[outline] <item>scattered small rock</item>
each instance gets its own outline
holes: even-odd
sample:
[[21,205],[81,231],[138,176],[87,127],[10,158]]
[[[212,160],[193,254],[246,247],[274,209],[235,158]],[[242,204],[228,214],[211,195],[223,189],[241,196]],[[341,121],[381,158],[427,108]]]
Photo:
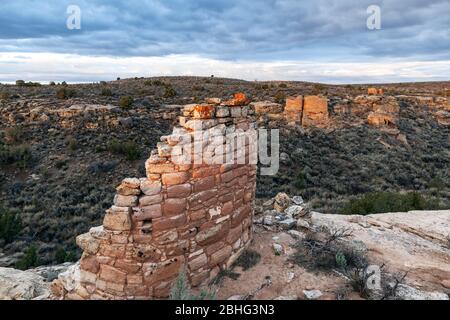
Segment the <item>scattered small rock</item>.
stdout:
[[319,290],[304,290],[303,292],[305,296],[308,300],[316,300],[320,298],[323,295],[321,291]]
[[275,255],[282,255],[284,250],[283,251],[283,247],[279,244],[275,243],[274,242],[273,247]]

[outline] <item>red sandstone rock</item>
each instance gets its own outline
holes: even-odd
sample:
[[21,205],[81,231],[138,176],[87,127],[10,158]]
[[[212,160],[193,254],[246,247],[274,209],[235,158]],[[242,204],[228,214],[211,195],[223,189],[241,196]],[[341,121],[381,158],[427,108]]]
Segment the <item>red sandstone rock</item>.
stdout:
[[302,126],[318,126],[326,124],[328,121],[328,104],[327,99],[322,97],[316,96],[307,96],[304,98],[304,102],[302,118]]
[[125,284],[126,282],[126,278],[127,276],[125,272],[119,270],[119,269],[112,267],[108,265],[101,265],[100,268],[100,279],[104,280],[108,282],[119,284]]
[[194,119],[211,119],[214,115],[215,107],[216,106],[207,104],[205,105],[198,105],[194,107],[193,116]]
[[286,120],[289,122],[301,123],[301,119],[303,110],[303,96],[298,96],[296,97],[287,97],[286,99],[285,112],[286,116]]
[[227,246],[212,254],[210,258],[209,265],[211,267],[212,267],[219,264],[223,262],[231,255],[232,251],[232,247],[231,246]]
[[189,174],[185,172],[178,172],[176,173],[168,173],[162,174],[162,180],[163,184],[169,186],[183,184],[187,182],[189,178]]
[[169,198],[171,199],[166,199],[163,205],[163,215],[166,216],[176,215],[182,213],[186,211],[186,208],[187,202],[185,198],[179,198],[181,199],[175,198]]
[[375,88],[368,88],[368,95],[382,95],[384,94],[384,90],[380,88],[381,89]]
[[235,93],[233,98],[232,99],[225,102],[224,104],[227,106],[245,106],[249,104],[251,102],[244,93],[240,92],[239,93]]
[[113,212],[112,210],[108,210],[104,218],[103,225],[106,229],[118,231],[126,231],[131,229],[131,223],[130,212]]
[[379,113],[371,112],[368,117],[368,121],[369,125],[380,127],[382,126],[395,125],[396,121],[394,116],[390,114],[386,113]]

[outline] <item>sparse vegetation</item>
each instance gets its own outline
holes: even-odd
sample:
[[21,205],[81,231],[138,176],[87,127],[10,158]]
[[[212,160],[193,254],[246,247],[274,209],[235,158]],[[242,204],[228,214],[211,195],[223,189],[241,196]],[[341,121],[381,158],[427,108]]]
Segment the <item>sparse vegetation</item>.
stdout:
[[169,300],[174,300],[180,301],[185,300],[215,300],[216,296],[214,292],[210,291],[203,290],[197,295],[193,294],[190,289],[190,287],[187,280],[186,271],[182,270],[179,274],[171,289]]
[[110,141],[107,146],[108,151],[112,153],[117,155],[121,155],[125,156],[127,160],[131,161],[139,159],[141,155],[140,151],[136,143],[132,141],[129,141],[123,142],[115,139],[115,140]]
[[177,94],[175,90],[172,86],[165,86],[165,89],[164,98],[172,98],[176,96]]
[[102,88],[101,93],[102,96],[106,96],[107,97],[112,96],[112,90],[109,88]]
[[340,269],[355,268],[359,268],[367,266],[367,261],[364,253],[346,245],[342,240],[350,237],[352,233],[347,229],[339,229],[332,232],[328,232],[323,234],[313,233],[308,234],[306,238],[302,240],[295,246],[296,251],[291,260],[298,265],[303,266],[311,270],[319,270],[328,271],[335,268]]
[[22,270],[26,270],[39,266],[38,250],[36,246],[31,246],[25,251],[25,255],[16,263],[15,268]]
[[343,214],[353,214],[364,215],[376,213],[399,212],[405,212],[415,210],[429,210],[438,209],[439,205],[432,201],[426,199],[418,193],[414,192],[405,194],[382,192],[376,193],[369,193],[357,199],[351,200],[344,206],[341,212]]
[[237,266],[242,267],[244,271],[246,271],[250,269],[256,265],[260,262],[261,256],[258,252],[251,250],[247,250],[242,253],[242,254],[236,261],[233,266],[235,267]]
[[284,104],[286,99],[286,97],[285,93],[284,93],[280,91],[276,93],[274,97],[275,102],[280,104]]
[[75,96],[75,94],[74,90],[69,89],[65,87],[61,87],[63,88],[59,88],[56,93],[57,98],[62,100],[67,99],[68,99]]
[[7,128],[5,131],[5,137],[6,141],[10,144],[16,144],[21,142],[24,135],[22,127],[18,126],[14,126],[14,127]]
[[127,109],[131,108],[134,102],[134,101],[133,97],[129,96],[122,96],[119,101],[119,104],[121,108]]
[[18,167],[23,169],[28,167],[31,165],[33,158],[32,154],[28,146],[23,145],[19,146],[8,146],[0,144],[0,165],[15,165]]
[[7,244],[13,241],[14,239],[19,233],[22,229],[22,222],[18,214],[14,214],[10,212],[5,210],[4,208],[0,207],[0,239],[4,241]]
[[7,92],[0,92],[0,100],[6,100],[10,99],[11,95]]

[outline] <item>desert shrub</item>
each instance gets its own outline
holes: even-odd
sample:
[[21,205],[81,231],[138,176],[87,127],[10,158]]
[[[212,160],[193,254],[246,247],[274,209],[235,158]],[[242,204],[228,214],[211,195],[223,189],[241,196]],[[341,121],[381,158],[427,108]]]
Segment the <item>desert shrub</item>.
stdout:
[[19,215],[10,212],[0,207],[0,239],[4,240],[6,244],[7,243],[11,243],[14,239],[19,233],[22,229],[22,222]]
[[116,168],[118,164],[118,161],[109,161],[105,162],[96,162],[89,165],[87,169],[89,173],[106,173],[110,172]]
[[152,86],[153,84],[154,83],[150,80],[146,80],[145,82],[144,80],[144,85],[148,86]]
[[65,87],[69,86],[68,85],[66,81],[62,81],[64,82],[61,82],[61,85]]
[[242,254],[236,261],[233,266],[238,266],[242,267],[244,271],[251,269],[253,267],[258,264],[261,258],[261,256],[258,252],[251,250],[247,250],[242,253]]
[[182,270],[179,274],[171,289],[169,299],[172,300],[182,301],[183,300],[215,300],[216,298],[215,293],[202,290],[199,295],[195,295],[190,291],[190,287],[187,280],[186,271]]
[[154,86],[165,86],[165,83],[162,81],[158,80],[154,80],[153,83]]
[[428,187],[431,188],[433,188],[439,190],[443,190],[445,187],[445,183],[441,178],[437,177],[435,177],[428,183]]
[[345,270],[347,267],[347,260],[345,254],[343,252],[339,251],[340,252],[337,252],[335,257],[337,266],[341,269]]
[[377,213],[400,212],[405,212],[415,210],[427,210],[438,209],[439,205],[431,201],[424,198],[423,196],[416,192],[406,193],[406,194],[386,192],[379,192],[375,193],[369,193],[357,199],[350,200],[341,210],[341,214],[353,214],[364,215]]
[[283,83],[281,83],[281,85],[280,83],[278,87],[281,88],[287,88],[287,84]]
[[23,131],[22,127],[18,126],[14,126],[14,127],[7,128],[5,131],[5,138],[8,143],[13,144],[15,144],[20,143],[23,137]]
[[108,151],[114,154],[120,155],[124,155],[127,159],[131,161],[139,159],[139,158],[141,154],[139,149],[137,145],[134,141],[129,141],[123,142],[115,139],[111,141],[110,141],[107,146]]
[[70,138],[67,143],[67,146],[69,150],[74,151],[77,149],[78,149],[78,141],[74,138]]
[[51,86],[55,86],[57,84],[53,81],[52,81],[48,84]]
[[67,262],[72,262],[76,260],[77,258],[76,254],[73,252],[69,251],[69,252],[64,249],[65,248],[59,247],[55,252],[54,261],[55,261],[59,264],[61,264]]
[[105,86],[107,85],[107,82],[105,81],[100,81],[100,85]]
[[119,81],[122,79],[119,77],[117,77],[116,80]]
[[1,92],[0,95],[0,100],[8,100],[10,98],[10,94],[7,92]]
[[129,109],[133,105],[134,101],[133,97],[129,96],[122,96],[119,101],[120,108],[121,107],[125,109]]
[[32,245],[25,251],[25,255],[16,263],[15,267],[18,269],[22,270],[26,270],[39,266],[39,264],[38,251],[36,246]]
[[168,85],[170,86],[166,86],[165,89],[164,98],[171,98],[176,96],[177,94],[175,90],[172,86]]
[[276,93],[274,97],[275,102],[281,104],[285,103],[286,95],[282,92],[280,91]]
[[23,80],[16,80],[16,85],[19,86],[24,86],[25,85],[25,81]]
[[344,228],[332,232],[328,232],[322,235],[316,234],[309,234],[303,239],[298,242],[294,247],[296,251],[290,259],[292,262],[311,270],[319,270],[328,271],[337,268],[341,269],[356,268],[361,268],[368,265],[367,260],[364,253],[348,246],[343,240],[344,240],[352,235],[350,231]]
[[102,96],[112,96],[112,90],[109,88],[102,88],[101,93]]
[[296,176],[295,182],[294,180],[294,185],[296,188],[300,190],[306,188],[306,184],[305,173],[301,172]]
[[32,162],[33,158],[32,154],[28,146],[7,146],[0,144],[0,165],[10,165],[14,164],[21,168],[25,168],[30,166]]
[[64,87],[57,90],[56,95],[58,99],[67,99],[73,97],[75,94],[76,93],[72,90],[68,89],[65,87]]

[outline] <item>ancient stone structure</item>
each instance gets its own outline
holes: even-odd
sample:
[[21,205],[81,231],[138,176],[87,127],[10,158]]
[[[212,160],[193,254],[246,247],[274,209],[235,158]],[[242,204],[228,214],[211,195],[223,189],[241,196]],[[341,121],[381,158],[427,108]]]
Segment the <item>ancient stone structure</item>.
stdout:
[[368,95],[382,95],[384,94],[384,90],[381,88],[368,88]]
[[171,135],[162,137],[160,142],[146,163],[147,177],[126,179],[118,186],[113,205],[105,214],[103,226],[91,229],[89,233],[79,236],[76,243],[84,250],[75,279],[69,284],[60,280],[53,283],[53,292],[66,299],[147,299],[168,297],[172,284],[182,269],[186,270],[190,285],[196,286],[206,283],[216,276],[221,269],[229,267],[247,246],[252,238],[252,231],[256,182],[256,165],[251,161],[252,155],[250,136],[254,129],[253,109],[247,105],[249,101],[243,94],[238,94],[231,100],[219,105],[209,104],[185,106],[179,121],[180,126],[174,128]]
[[305,127],[314,126],[325,126],[328,122],[329,118],[328,107],[328,102],[326,98],[319,96],[299,96],[295,97],[288,97],[286,100],[285,112],[286,120],[290,123],[300,124]]

